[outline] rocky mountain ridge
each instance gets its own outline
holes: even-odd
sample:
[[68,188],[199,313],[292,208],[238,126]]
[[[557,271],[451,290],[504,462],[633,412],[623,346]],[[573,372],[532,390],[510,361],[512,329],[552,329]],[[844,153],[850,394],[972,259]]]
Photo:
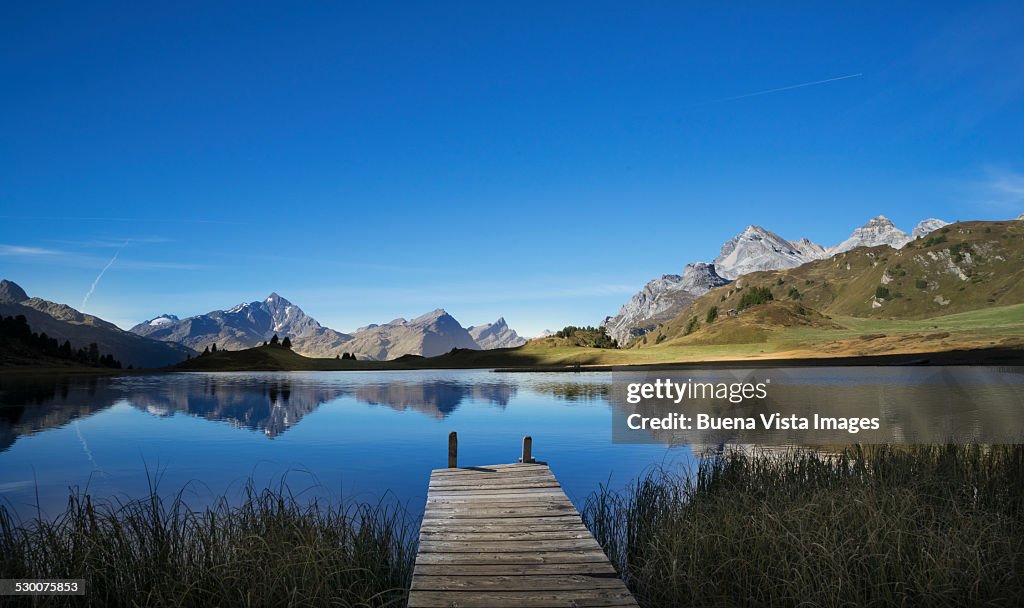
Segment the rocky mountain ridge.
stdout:
[[343,353],[352,353],[361,359],[386,360],[408,355],[432,356],[448,352],[453,348],[481,349],[502,348],[521,345],[526,342],[501,318],[492,323],[465,328],[443,309],[438,309],[411,320],[399,318],[383,324],[370,324],[350,334],[339,332],[323,326],[299,307],[274,292],[263,300],[240,304],[228,310],[217,310],[183,319],[171,314],[164,314],[141,323],[130,329],[133,333],[159,340],[183,344],[199,352],[215,344],[221,349],[238,350],[257,346],[277,335],[282,339],[288,337],[295,352],[308,357],[336,357]]
[[29,297],[25,290],[12,281],[0,280],[0,315],[9,316],[24,315],[33,332],[44,333],[60,342],[70,341],[74,348],[82,348],[95,341],[101,352],[110,354],[126,367],[130,365],[137,368],[150,368],[166,366],[183,360],[195,352],[184,346],[152,340],[123,330],[111,323],[68,306],[35,297]]
[[272,293],[263,300],[240,304],[228,310],[215,310],[205,314],[182,319],[170,314],[161,315],[132,327],[130,331],[136,334],[167,342],[182,344],[196,351],[201,351],[215,344],[220,348],[238,350],[258,345],[276,335],[289,337],[296,352],[311,357],[334,356],[344,344],[352,340],[352,336],[322,326],[298,307],[276,293]]
[[[753,273],[697,299],[674,319],[658,327],[645,342],[633,343],[638,349],[662,343],[712,344],[765,342],[773,331],[802,326],[824,330],[837,329],[836,320],[843,318],[867,318],[909,321],[1015,305],[1024,302],[1024,284],[1019,269],[1024,267],[1024,229],[1016,221],[972,221],[949,224],[898,249],[883,245],[858,248],[794,268]],[[925,324],[919,338],[939,344],[949,332],[928,331]],[[863,334],[853,339],[866,340],[881,339],[885,334]],[[1000,342],[994,333],[989,346]]]
[[352,341],[344,347],[364,358],[379,360],[393,359],[406,355],[416,355],[428,357],[446,353],[455,348],[480,349],[467,330],[455,319],[443,309],[437,309],[411,320],[399,319],[384,324],[372,326],[354,333]]
[[730,282],[716,273],[715,264],[691,263],[686,266],[682,275],[664,275],[647,283],[629,302],[623,305],[618,314],[613,317],[607,317],[601,324],[612,338],[622,345],[648,330],[650,326],[664,320],[670,319],[691,302],[711,289]]
[[[879,215],[853,231],[847,239],[832,247],[825,247],[805,238],[791,241],[766,228],[754,225],[747,226],[741,233],[724,243],[717,257],[709,264],[714,274],[724,282],[694,289],[682,288],[680,275],[665,275],[649,282],[623,306],[615,316],[605,318],[600,325],[623,346],[660,323],[670,318],[708,290],[753,272],[791,269],[863,246],[870,247],[884,245],[898,249],[915,240],[949,224],[935,217],[922,220],[912,230],[913,237],[899,229],[885,215]],[[701,262],[686,266],[698,268]]]
[[520,346],[526,343],[526,339],[523,338],[507,325],[503,316],[494,322],[466,328],[472,338],[481,350],[487,350],[501,348],[508,348]]
[[777,234],[760,226],[750,225],[741,233],[724,244],[713,263],[719,275],[724,278],[733,280],[744,274],[761,270],[795,267],[812,260],[824,258],[827,249],[805,238],[798,241],[788,241]]

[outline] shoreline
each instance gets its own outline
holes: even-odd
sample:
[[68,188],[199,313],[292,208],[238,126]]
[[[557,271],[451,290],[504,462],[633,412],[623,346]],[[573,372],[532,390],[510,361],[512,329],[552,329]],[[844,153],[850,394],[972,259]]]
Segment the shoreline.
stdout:
[[647,364],[610,364],[567,366],[506,367],[493,369],[493,371],[506,373],[525,372],[601,372],[635,370],[743,368],[830,367],[887,367],[910,366],[992,366],[996,365],[1013,366],[1024,366],[1024,351],[1017,349],[994,348],[990,349],[961,349],[934,352],[832,357],[776,358],[754,359],[729,359],[706,361],[651,363]]
[[[1024,350],[1012,348],[987,348],[983,349],[958,349],[942,351],[830,357],[716,359],[712,360],[648,363],[541,365],[474,365],[456,361],[444,361],[449,355],[415,360],[373,361],[361,361],[334,368],[297,367],[289,369],[271,366],[249,365],[225,365],[215,369],[183,369],[175,367],[147,369],[118,370],[103,368],[17,366],[0,368],[0,377],[47,376],[118,376],[178,373],[297,372],[320,371],[401,371],[469,369],[486,370],[499,373],[572,373],[638,370],[680,370],[691,369],[819,367],[962,366],[1024,366]],[[315,363],[321,359],[308,359]]]

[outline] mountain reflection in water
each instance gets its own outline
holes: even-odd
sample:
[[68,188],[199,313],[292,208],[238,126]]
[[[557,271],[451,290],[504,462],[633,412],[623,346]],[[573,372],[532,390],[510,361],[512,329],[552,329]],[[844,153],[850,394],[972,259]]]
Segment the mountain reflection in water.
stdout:
[[0,452],[8,449],[19,436],[62,426],[78,418],[88,416],[123,401],[152,415],[163,417],[185,414],[211,420],[228,422],[238,427],[261,431],[270,439],[278,436],[326,403],[346,398],[376,406],[383,406],[399,411],[415,411],[435,419],[445,419],[467,400],[484,403],[504,409],[517,393],[517,385],[499,380],[469,383],[446,379],[388,381],[379,377],[350,383],[322,383],[298,375],[294,378],[285,376],[190,374],[168,374],[155,376],[32,378],[0,378]]

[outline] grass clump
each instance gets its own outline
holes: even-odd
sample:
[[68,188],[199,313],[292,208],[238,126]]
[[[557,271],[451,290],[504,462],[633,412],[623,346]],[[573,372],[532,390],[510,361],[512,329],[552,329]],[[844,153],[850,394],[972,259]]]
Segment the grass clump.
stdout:
[[150,497],[137,500],[94,503],[89,494],[71,493],[66,510],[54,520],[39,517],[27,522],[17,522],[5,508],[0,507],[0,578],[85,578],[87,595],[40,598],[46,606],[357,606],[376,607],[404,605],[415,557],[415,531],[401,508],[376,505],[324,506],[316,501],[302,502],[284,487],[257,491],[250,483],[240,504],[232,505],[223,497],[214,506],[198,511],[190,510],[179,495],[169,502],[153,491]]
[[756,456],[734,453],[704,461],[691,477],[656,471],[640,479],[623,492],[599,491],[588,500],[583,518],[643,606],[1024,606],[1024,446],[1011,446],[947,446],[852,448],[832,457],[808,451]]

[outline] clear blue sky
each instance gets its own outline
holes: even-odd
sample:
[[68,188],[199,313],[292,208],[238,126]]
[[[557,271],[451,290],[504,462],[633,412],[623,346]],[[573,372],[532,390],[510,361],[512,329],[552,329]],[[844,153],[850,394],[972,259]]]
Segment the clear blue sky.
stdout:
[[[466,326],[504,317],[525,335],[569,324],[597,323],[653,277],[714,257],[722,242],[752,223],[831,246],[880,212],[908,231],[920,218],[996,219],[1024,212],[1024,11],[1023,3],[766,3],[305,3],[4,3],[0,12],[0,274],[39,296],[79,306],[99,273],[118,252],[84,309],[125,326],[167,312],[185,316],[256,300],[275,290],[339,331],[444,307]],[[856,74],[860,76],[771,92],[766,91]]]

